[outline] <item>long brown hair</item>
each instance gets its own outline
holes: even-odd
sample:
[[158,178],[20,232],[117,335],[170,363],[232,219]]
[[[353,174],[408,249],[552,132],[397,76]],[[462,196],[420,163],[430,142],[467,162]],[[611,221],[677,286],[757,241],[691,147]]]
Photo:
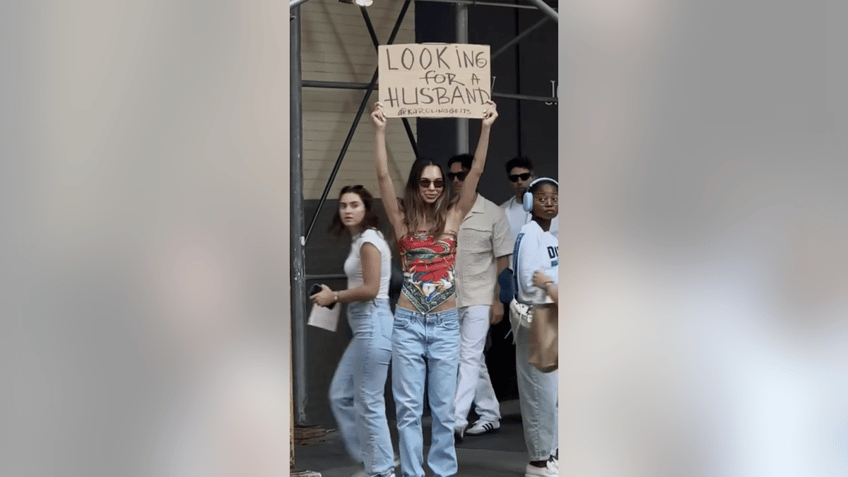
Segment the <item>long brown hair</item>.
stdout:
[[[366,188],[361,185],[355,185],[351,186],[344,186],[339,194],[339,200],[345,193],[353,193],[359,196],[362,201],[365,208],[365,214],[361,223],[362,230],[369,228],[379,229],[380,225],[380,220],[373,209],[373,196]],[[340,237],[349,232],[346,226],[342,223],[339,210],[337,208],[328,231],[334,235]]]
[[419,189],[419,182],[425,168],[429,166],[438,166],[443,182],[447,178],[442,166],[429,159],[418,159],[413,163],[406,186],[402,203],[404,215],[404,225],[406,226],[408,235],[418,231],[421,224],[427,219],[435,224],[435,228],[430,232],[437,239],[443,234],[446,222],[447,212],[451,203],[446,182],[441,194],[433,204],[428,204],[422,200]]

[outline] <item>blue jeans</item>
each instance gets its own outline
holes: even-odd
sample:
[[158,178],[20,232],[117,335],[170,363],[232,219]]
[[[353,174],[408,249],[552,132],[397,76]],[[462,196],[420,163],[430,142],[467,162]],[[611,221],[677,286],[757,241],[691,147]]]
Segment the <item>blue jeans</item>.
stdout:
[[457,475],[457,464],[454,440],[453,410],[458,367],[459,337],[458,313],[456,309],[424,314],[397,307],[392,340],[392,387],[396,407],[401,471],[402,477],[424,477],[422,419],[425,380],[428,387],[428,400],[432,416],[431,444],[427,460],[428,465],[435,477],[447,477]]
[[348,322],[353,333],[353,337],[342,357],[330,386],[330,405],[348,451],[352,457],[364,463],[365,471],[371,476],[391,475],[394,466],[392,445],[387,421],[384,392],[391,356],[392,313],[387,299],[376,299],[363,302],[350,303],[347,308]]
[[518,324],[515,328],[516,342],[516,359],[517,381],[520,401],[520,405],[525,441],[530,461],[538,461],[547,460],[558,447],[558,371],[544,373],[529,363],[529,339],[530,329]]

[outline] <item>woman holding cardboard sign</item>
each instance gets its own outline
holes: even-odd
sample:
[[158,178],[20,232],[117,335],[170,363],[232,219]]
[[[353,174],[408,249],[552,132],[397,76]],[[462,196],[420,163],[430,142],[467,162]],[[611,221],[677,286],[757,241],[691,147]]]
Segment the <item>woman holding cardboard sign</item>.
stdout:
[[362,462],[369,477],[394,477],[393,451],[385,410],[384,389],[391,357],[392,314],[389,304],[389,286],[391,271],[391,252],[379,228],[379,219],[373,209],[373,198],[369,191],[360,185],[342,187],[338,210],[329,231],[337,236],[350,235],[352,240],[351,249],[343,266],[349,282],[346,289],[334,291],[325,285],[310,297],[317,306],[333,306],[339,303],[348,303],[347,310],[348,320],[353,336],[340,361],[330,387],[330,405],[347,449],[351,456]]
[[458,315],[456,306],[454,269],[457,233],[462,220],[474,205],[475,191],[485,165],[491,126],[497,117],[496,105],[489,100],[483,113],[481,131],[471,168],[465,179],[459,201],[452,203],[445,188],[445,174],[441,167],[431,161],[416,160],[409,175],[402,202],[398,201],[389,171],[385,140],[386,119],[381,103],[377,103],[371,117],[375,125],[376,171],[384,206],[398,241],[404,275],[402,290],[397,306],[392,337],[392,388],[396,406],[401,472],[404,477],[423,477],[423,438],[421,426],[425,380],[428,386],[428,397],[432,418],[432,440],[427,462],[435,477],[449,477],[457,474],[457,464],[454,444],[453,409],[458,367],[459,334]]

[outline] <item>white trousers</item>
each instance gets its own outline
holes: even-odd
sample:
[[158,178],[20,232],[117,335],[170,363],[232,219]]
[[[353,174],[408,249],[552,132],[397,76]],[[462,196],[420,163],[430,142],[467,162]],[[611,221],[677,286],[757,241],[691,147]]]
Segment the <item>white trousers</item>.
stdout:
[[467,418],[473,402],[475,406],[475,412],[483,419],[489,421],[499,421],[501,416],[498,401],[493,388],[483,354],[489,327],[489,314],[490,306],[480,305],[458,308],[460,331],[460,342],[458,376],[454,406],[454,428],[465,428],[468,424]]

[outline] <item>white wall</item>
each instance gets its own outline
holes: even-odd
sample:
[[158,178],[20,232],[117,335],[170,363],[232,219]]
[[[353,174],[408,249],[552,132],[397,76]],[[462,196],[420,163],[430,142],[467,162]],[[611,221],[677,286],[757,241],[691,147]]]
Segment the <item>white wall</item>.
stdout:
[[[0,21],[2,139],[0,143],[0,318],[0,374],[11,366],[12,378],[0,377],[12,405],[0,407],[4,441],[0,453],[0,475],[49,476],[174,475],[177,463],[211,476],[204,468],[222,469],[220,458],[237,466],[231,475],[285,475],[288,469],[289,331],[288,161],[289,17],[287,2],[199,0],[164,1],[84,0],[3,3]],[[244,335],[261,328],[262,351],[243,360]],[[209,433],[191,423],[222,431],[224,447],[207,448]]]

